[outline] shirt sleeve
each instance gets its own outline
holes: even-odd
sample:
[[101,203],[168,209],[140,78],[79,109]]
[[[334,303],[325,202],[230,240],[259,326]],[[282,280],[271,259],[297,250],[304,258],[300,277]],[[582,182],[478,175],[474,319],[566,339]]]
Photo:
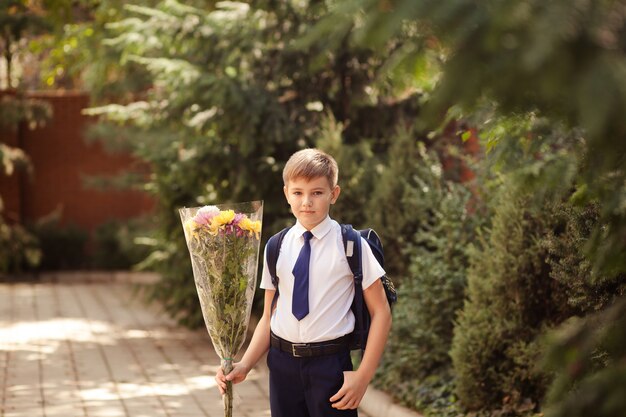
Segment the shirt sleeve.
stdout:
[[266,289],[275,290],[275,287],[272,282],[271,273],[270,275],[269,269],[267,265],[267,245],[266,245],[264,250],[263,257],[263,268],[260,287],[262,289]]
[[362,264],[363,280],[363,289],[367,288],[375,282],[384,275],[386,274],[385,271],[374,256],[370,247],[366,240],[362,236],[361,239]]

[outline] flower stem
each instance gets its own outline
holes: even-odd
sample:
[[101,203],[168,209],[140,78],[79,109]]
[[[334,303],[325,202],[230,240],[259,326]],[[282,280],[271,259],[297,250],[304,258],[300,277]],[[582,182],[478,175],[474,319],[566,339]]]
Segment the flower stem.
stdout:
[[[224,405],[224,417],[232,417],[233,411],[233,389],[231,380],[226,382],[227,385],[225,393],[223,397]],[[228,375],[233,369],[233,365],[232,360],[226,359],[222,361],[222,368],[224,375]]]

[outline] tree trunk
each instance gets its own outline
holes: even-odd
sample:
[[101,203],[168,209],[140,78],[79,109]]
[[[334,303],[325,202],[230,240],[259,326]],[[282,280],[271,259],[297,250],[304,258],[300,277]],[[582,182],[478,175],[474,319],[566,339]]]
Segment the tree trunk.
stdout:
[[4,56],[6,63],[6,76],[7,84],[6,88],[11,90],[12,85],[11,81],[12,69],[12,61],[11,42],[10,35],[5,33],[3,37],[4,43]]

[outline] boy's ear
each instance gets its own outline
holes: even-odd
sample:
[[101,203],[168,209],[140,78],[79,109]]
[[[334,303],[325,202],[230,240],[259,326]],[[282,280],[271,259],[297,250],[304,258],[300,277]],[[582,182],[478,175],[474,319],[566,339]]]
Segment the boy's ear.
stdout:
[[285,197],[289,203],[288,189],[288,185],[284,185],[283,189]]
[[331,192],[331,204],[335,204],[335,203],[337,200],[341,191],[341,189],[339,185],[336,185]]

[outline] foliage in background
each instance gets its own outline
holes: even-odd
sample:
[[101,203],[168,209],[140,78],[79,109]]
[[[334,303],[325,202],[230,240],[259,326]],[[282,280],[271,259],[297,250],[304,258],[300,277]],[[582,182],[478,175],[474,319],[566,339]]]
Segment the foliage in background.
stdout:
[[592,264],[584,255],[584,249],[599,220],[599,209],[596,203],[578,206],[560,202],[555,208],[553,215],[554,227],[542,238],[541,245],[547,249],[547,256],[546,260],[551,269],[550,277],[559,282],[564,289],[567,304],[574,315],[579,317],[599,311],[613,304],[618,298],[626,293],[626,272],[614,276],[599,274],[592,268]]
[[29,230],[33,235],[37,236],[42,254],[41,262],[37,265],[36,269],[42,271],[67,270],[74,270],[87,269],[88,265],[88,259],[86,255],[86,246],[88,238],[88,233],[75,225],[62,225],[60,221],[60,211],[56,211],[40,219],[35,223],[29,226]]
[[[471,294],[458,331],[475,353],[451,369],[443,364],[447,328],[419,342],[433,345],[433,362],[442,361],[441,368],[428,370],[418,357],[405,372],[419,375],[420,383],[413,405],[438,415],[460,413],[451,390],[456,382],[461,393],[479,389],[477,397],[461,394],[471,407],[485,407],[475,415],[531,413],[547,385],[547,371],[530,366],[545,348],[539,334],[573,314],[585,315],[612,303],[612,294],[622,294],[626,227],[625,120],[619,109],[626,107],[624,9],[620,2],[587,2],[519,0],[480,3],[464,0],[437,2],[426,0],[345,0],[313,4],[285,2],[220,3],[217,8],[198,1],[198,9],[171,1],[121,8],[120,2],[101,2],[92,34],[89,25],[79,28],[85,38],[68,31],[69,47],[79,61],[88,57],[97,63],[90,82],[100,102],[113,101],[127,105],[102,107],[93,113],[106,114],[109,122],[98,125],[98,134],[107,141],[127,142],[156,169],[147,189],[160,195],[159,234],[153,254],[144,264],[158,265],[166,278],[152,294],[165,302],[170,312],[188,324],[199,324],[198,308],[186,258],[174,210],[180,206],[258,198],[266,198],[266,237],[291,220],[280,189],[282,164],[294,150],[314,143],[338,156],[344,192],[333,212],[343,221],[376,228],[383,235],[393,280],[406,282],[406,301],[419,286],[412,284],[416,268],[432,268],[433,275],[419,275],[414,281],[436,293],[440,290],[450,294],[459,290],[465,251],[433,242],[432,252],[421,253],[423,246],[411,246],[411,265],[402,256],[412,240],[429,239],[420,217],[431,218],[431,212],[411,218],[399,201],[415,204],[419,189],[408,174],[423,168],[411,163],[413,133],[402,133],[416,115],[432,131],[427,138],[440,138],[452,121],[465,117],[478,130],[489,156],[485,165],[507,177],[516,190],[508,205],[497,206],[495,235],[484,234],[482,250],[474,252],[472,288],[490,283],[502,287],[503,267],[514,266],[529,274],[505,277],[510,286],[492,292],[495,307],[483,296]],[[557,373],[550,400],[554,416],[566,415],[578,405],[614,417],[620,414],[619,391],[626,372],[622,367],[624,330],[616,313],[601,312],[558,345],[550,362]],[[450,281],[436,281],[437,266],[447,254],[463,252]],[[542,216],[510,205],[520,193],[529,206],[550,207]],[[410,318],[398,313],[394,329],[410,328]],[[461,299],[449,298],[444,316],[457,309]],[[434,222],[431,230],[451,231],[452,225]],[[612,410],[602,408],[606,398],[614,398]],[[476,348],[488,340],[503,343]],[[484,199],[491,191],[473,190]],[[506,233],[502,223],[517,226]],[[389,150],[396,141],[408,145]],[[555,305],[545,305],[547,293]],[[496,352],[489,361],[480,356]],[[493,386],[479,386],[487,378]],[[536,305],[535,318],[527,311]],[[456,219],[452,203],[449,216]],[[83,42],[91,48],[75,48]]]
[[572,193],[576,186],[576,178],[579,168],[579,161],[585,158],[585,140],[580,129],[566,129],[562,123],[556,122],[536,112],[503,114],[497,106],[490,102],[484,102],[470,115],[465,116],[470,125],[477,126],[487,157],[481,163],[483,169],[507,178],[521,193],[526,193],[530,203],[539,207],[547,201],[558,202],[565,198],[577,199],[582,203],[577,195],[572,198]]
[[[490,190],[472,187],[475,196],[486,197],[497,189],[515,188],[514,195],[523,194],[528,201],[543,202],[544,210],[534,213],[537,223],[548,222],[536,234],[536,239],[523,238],[517,247],[517,254],[540,253],[534,260],[550,271],[547,288],[559,287],[551,299],[546,300],[546,291],[540,284],[537,289],[519,289],[519,294],[533,299],[528,309],[533,310],[533,303],[546,303],[545,328],[552,327],[573,314],[584,314],[590,311],[586,304],[597,310],[607,305],[615,296],[623,293],[623,280],[602,278],[591,283],[591,263],[584,257],[584,246],[598,221],[597,207],[578,208],[567,202],[567,184],[560,184],[562,192],[551,194],[534,184],[539,173],[555,164],[563,174],[562,179],[571,178],[572,162],[575,152],[565,147],[536,147],[525,138],[542,135],[553,135],[552,141],[566,143],[567,135],[544,120],[530,115],[523,118],[502,118],[484,130],[487,140],[491,131],[504,129],[512,140],[517,139],[517,146],[494,148],[476,169],[506,172],[506,178],[516,187],[499,184],[498,175],[491,180],[484,175],[480,179],[484,187],[491,186]],[[376,382],[406,404],[432,416],[459,416],[462,409],[456,398],[456,369],[451,367],[448,354],[452,322],[456,312],[462,305],[466,256],[473,236],[471,223],[480,224],[486,213],[475,213],[459,224],[447,223],[456,218],[454,211],[448,210],[446,216],[435,216],[450,233],[466,233],[465,238],[435,239],[447,233],[437,230],[430,238],[441,245],[414,246],[417,256],[410,256],[410,274],[399,277],[403,283],[399,291],[406,303],[400,302],[394,312],[394,328]],[[422,189],[433,187],[424,179],[437,172],[427,169],[437,164],[423,163],[415,152],[409,136],[393,135],[393,146],[388,154],[375,156],[363,143],[352,146],[341,145],[336,131],[332,140],[322,141],[321,146],[331,150],[340,156],[339,163],[348,169],[345,175],[359,179],[365,186],[348,189],[361,198],[355,207],[345,200],[346,210],[359,212],[359,207],[384,206],[393,211],[384,201],[403,201],[398,212],[388,211],[386,230],[396,230],[393,221],[408,226],[424,227],[420,219],[429,219],[431,211],[415,206],[423,203]],[[532,323],[518,324],[524,331],[533,333],[527,340],[527,352],[520,341],[508,351],[508,360],[514,362],[507,385],[503,385],[502,397],[495,403],[485,403],[480,415],[509,415],[532,414],[537,407],[537,399],[515,402],[514,396],[532,381],[533,372],[537,380],[536,397],[542,398],[548,374],[532,366],[545,348],[539,337],[543,333]],[[477,373],[482,375],[482,366],[507,367],[498,354],[495,359],[476,367]],[[494,244],[490,251],[481,254],[480,259],[493,256],[499,246]],[[416,214],[412,223],[404,223],[403,212]],[[489,303],[485,303],[481,314],[494,315]],[[475,206],[467,203],[456,206],[458,215],[462,215],[466,206]],[[415,237],[415,241],[429,235],[422,229]],[[332,210],[343,215],[344,208],[339,204]],[[381,227],[375,220],[364,220],[365,224]],[[406,238],[392,235],[385,242]],[[501,233],[501,239],[510,239],[510,232]],[[403,365],[396,368],[386,366],[395,362]],[[458,262],[455,274],[448,268]],[[417,186],[410,183],[412,176],[419,181]],[[500,211],[498,200],[490,205]],[[489,239],[489,233],[485,232],[482,239]],[[451,242],[459,242],[459,246],[451,246]],[[493,328],[488,326],[485,332],[490,333]],[[538,190],[528,197],[529,190]],[[457,277],[449,281],[442,277]],[[390,182],[383,180],[388,173]]]
[[626,364],[624,360],[623,347],[626,343],[626,303],[622,296],[609,308],[593,314],[584,320],[573,318],[555,334],[551,335],[551,347],[545,363],[557,376],[548,394],[545,416],[550,417],[622,417],[626,408],[626,398],[623,394],[623,389],[626,385]]
[[541,347],[536,340],[542,329],[562,318],[563,290],[557,281],[550,280],[550,271],[545,262],[546,251],[540,244],[540,238],[551,227],[549,207],[545,207],[542,213],[533,213],[529,208],[525,199],[506,185],[496,204],[491,231],[479,239],[480,245],[471,253],[471,263],[468,273],[467,299],[454,330],[454,337],[450,353],[452,358],[457,380],[457,393],[464,406],[470,410],[493,409],[522,413],[535,410],[542,397],[548,377],[535,366],[541,356]]
[[[332,154],[338,162],[340,173],[339,184],[342,188],[341,195],[330,214],[342,222],[349,222],[358,228],[372,227],[377,231],[385,245],[385,270],[399,285],[408,274],[411,263],[406,261],[406,252],[413,242],[415,232],[424,226],[434,215],[418,202],[414,190],[422,186],[421,181],[428,181],[422,177],[440,176],[442,181],[451,174],[440,164],[439,159],[445,157],[450,161],[467,162],[455,155],[456,151],[440,146],[440,142],[449,142],[458,148],[462,142],[459,138],[442,136],[429,141],[411,127],[412,118],[410,114],[403,120],[399,120],[394,131],[384,139],[389,145],[378,149],[374,141],[363,140],[352,143],[346,139],[346,128],[331,116],[324,119],[316,146]],[[433,156],[426,158],[427,149]]]
[[[385,249],[385,268],[393,281],[399,285],[400,299],[393,312],[394,322],[387,348],[374,383],[404,404],[439,417],[449,408],[450,416],[461,413],[455,403],[451,373],[451,361],[448,355],[456,313],[463,303],[468,246],[475,236],[475,230],[485,217],[481,203],[474,200],[467,186],[448,179],[438,154],[448,156],[454,152],[439,145],[445,137],[424,143],[414,129],[399,128],[387,138],[391,146],[383,152],[375,152],[371,142],[361,141],[351,144],[344,141],[345,128],[330,117],[325,121],[317,146],[334,155],[340,168],[341,197],[331,210],[331,215],[340,221],[351,220],[356,227],[373,227],[381,234]],[[457,138],[457,147],[462,142]]]
[[152,249],[151,240],[146,237],[151,231],[150,218],[141,217],[130,220],[126,220],[122,222],[118,220],[112,220],[99,226],[93,233],[93,239],[94,247],[93,252],[90,256],[90,268],[101,270],[127,270],[132,269],[142,261],[148,257]]
[[[398,144],[390,153],[389,160],[394,162],[387,167],[388,181],[380,181],[374,200],[388,198],[393,176],[400,185],[395,185],[403,191],[396,210],[404,210],[403,217],[413,223],[414,229],[405,234],[398,230],[408,241],[402,243],[402,254],[408,269],[400,287],[398,304],[394,310],[394,325],[382,363],[377,375],[376,384],[385,389],[401,402],[426,413],[440,416],[444,413],[439,403],[447,401],[445,390],[451,397],[450,373],[451,363],[448,353],[452,339],[452,333],[457,312],[462,306],[465,290],[468,259],[468,249],[475,238],[477,229],[483,220],[483,213],[468,212],[472,195],[465,185],[446,180],[441,164],[435,154],[425,152],[422,143],[411,145],[398,140]],[[385,219],[388,224],[398,221],[392,216]]]
[[49,28],[48,22],[38,13],[34,9],[27,0],[4,0],[0,5],[0,52],[4,60],[4,67],[5,73],[0,75],[0,80],[4,80],[5,85],[0,85],[0,88],[5,88],[10,89],[19,85],[17,78],[13,71],[15,56],[23,50],[26,37],[35,33],[39,33]]
[[[0,92],[0,176],[8,176],[17,175],[18,168],[29,174],[33,171],[29,158],[11,138],[18,134],[20,125],[33,129],[45,123],[51,117],[51,108],[44,101],[27,98],[22,90],[13,89],[19,86],[19,78],[14,69],[14,59],[24,51],[26,39],[36,33],[40,33],[48,28],[48,23],[24,0],[5,0],[0,5],[0,53],[2,53],[4,73],[0,75],[0,81],[4,81],[0,88],[7,89]],[[0,273],[20,271],[26,267],[33,267],[39,263],[41,255],[36,238],[16,222],[20,221],[15,214],[6,212],[0,195]]]
[[61,211],[55,211],[27,227],[28,233],[32,235],[40,250],[41,261],[36,265],[22,265],[22,269],[28,271],[89,270],[130,270],[146,258],[151,251],[152,243],[146,236],[150,229],[149,225],[150,218],[137,218],[127,221],[112,220],[99,226],[91,233],[92,237],[90,240],[90,232],[74,224],[61,224]]
[[[52,117],[52,110],[50,106],[46,101],[27,97],[23,91],[19,90],[15,91],[6,92],[0,96],[0,129],[2,129],[4,134],[16,131],[21,123],[30,129],[42,127]],[[3,151],[7,153],[2,155],[2,167],[8,176],[13,172],[12,165],[9,165],[12,159],[8,152],[19,152],[16,148],[9,149],[3,144]],[[20,156],[17,160],[24,165],[27,158]]]
[[407,24],[417,26],[424,36],[410,39],[403,59],[413,60],[427,52],[435,42],[419,42],[426,36],[436,37],[445,47],[437,46],[437,50],[444,50],[441,81],[434,88],[431,100],[426,103],[424,119],[439,125],[440,115],[454,104],[471,109],[486,96],[496,101],[501,114],[539,112],[550,120],[563,123],[569,128],[584,129],[585,160],[579,159],[576,179],[581,199],[601,201],[600,216],[605,229],[594,229],[589,247],[593,256],[594,267],[609,270],[626,269],[625,244],[622,237],[626,231],[626,209],[622,203],[625,195],[626,122],[620,109],[626,107],[626,39],[622,35],[624,28],[624,10],[622,2],[574,2],[562,0],[547,3],[534,0],[516,0],[477,3],[470,0],[458,0],[434,4],[428,0],[398,0],[382,8],[377,0],[352,0],[343,2],[317,28],[317,32],[332,37],[342,37],[348,27],[357,26],[352,32],[355,41],[372,46],[384,46],[388,40],[402,34]]
[[598,220],[600,210],[593,204],[580,207],[562,204],[556,212],[556,228],[542,241],[549,254],[548,261],[552,269],[551,277],[565,286],[568,305],[577,313],[561,329],[549,335],[550,348],[543,363],[545,367],[555,373],[556,377],[547,395],[545,415],[549,417],[579,417],[591,415],[599,417],[618,417],[623,415],[626,405],[622,391],[626,385],[623,347],[626,342],[626,303],[623,298],[626,293],[626,273],[609,276],[595,273],[588,259],[583,256],[583,250]]
[[[142,84],[146,79],[144,71],[137,65],[133,71],[120,71],[116,53],[102,46],[106,37],[105,26],[109,23],[120,19],[122,6],[127,2],[119,0],[51,0],[23,1],[32,12],[45,22],[46,31],[38,36],[30,36],[26,38],[16,64],[22,71],[20,83],[24,88],[35,89],[68,89],[88,91],[92,96],[102,98],[104,94],[110,97],[124,97],[128,101],[127,91],[135,91],[140,84],[146,89],[150,85]],[[156,0],[143,0],[144,5],[156,4]],[[106,88],[101,82],[106,79]]]
[[21,272],[26,268],[36,266],[40,262],[41,256],[41,252],[38,240],[22,226],[16,224],[12,225],[6,224],[0,215],[0,276],[6,273]]
[[[554,328],[570,317],[589,314],[609,306],[626,291],[626,276],[595,276],[591,263],[584,255],[584,247],[599,220],[598,207],[592,204],[580,207],[574,206],[565,198],[560,201],[545,200],[541,208],[537,209],[532,205],[525,190],[505,182],[499,199],[495,201],[493,227],[482,241],[481,247],[472,253],[468,278],[469,284],[468,299],[458,320],[452,351],[458,396],[467,408],[508,415],[522,415],[538,411],[552,376],[540,363],[546,349],[545,332]],[[595,353],[601,358],[604,354],[600,348]],[[507,181],[514,181],[511,174]]]
[[[377,101],[378,90],[368,90],[382,64],[382,58],[361,47],[357,48],[347,42],[332,44],[320,40],[302,49],[294,48],[295,42],[325,11],[325,6],[290,3],[219,3],[216,7],[196,8],[173,1],[164,1],[153,7],[130,5],[124,8],[124,19],[106,26],[110,30],[106,45],[116,52],[122,71],[132,71],[139,65],[149,74],[150,88],[133,91],[134,101],[125,105],[111,104],[92,109],[89,113],[103,115],[110,122],[100,133],[107,137],[122,135],[132,144],[135,154],[151,164],[155,173],[146,188],[158,197],[158,247],[143,265],[158,268],[164,279],[153,289],[152,296],[164,303],[167,310],[185,324],[198,325],[201,319],[188,261],[184,255],[184,239],[174,211],[180,207],[261,199],[265,200],[265,238],[292,220],[283,196],[281,170],[288,157],[296,150],[314,144],[325,113],[332,114],[336,122],[350,124],[345,134],[357,138],[367,135],[375,146],[384,146],[386,140],[376,120],[393,123],[399,116],[416,111],[414,103],[408,99],[401,103]],[[320,51],[324,51],[324,57],[312,59]]]
[[[473,111],[486,98],[494,101],[499,116],[534,114],[543,117],[552,131],[563,124],[565,130],[578,130],[576,135],[545,135],[526,138],[527,149],[544,146],[561,152],[552,168],[542,160],[543,154],[538,154],[533,163],[525,159],[513,161],[513,168],[528,167],[520,171],[530,190],[540,196],[555,194],[571,195],[573,204],[597,203],[599,211],[599,220],[584,245],[585,255],[595,272],[589,276],[606,275],[610,281],[626,270],[626,242],[623,238],[626,232],[626,139],[626,122],[621,111],[626,105],[626,39],[623,35],[625,9],[622,1],[590,2],[516,0],[477,3],[469,0],[459,0],[435,3],[428,0],[400,0],[382,4],[375,0],[343,1],[331,16],[318,26],[317,31],[331,37],[342,37],[346,27],[357,26],[353,38],[369,45],[382,45],[405,29],[406,25],[418,27],[427,39],[429,34],[444,45],[442,76],[426,106],[423,120],[438,123],[439,116],[457,102],[466,110]],[[494,132],[498,148],[506,155],[510,146],[518,147],[520,138],[509,139],[506,129]],[[407,49],[406,59],[413,59],[429,50],[429,42],[410,42],[413,47]],[[619,369],[610,375],[614,379],[606,395],[619,391],[625,374]],[[604,324],[618,338],[620,330],[609,321]],[[615,320],[614,316],[601,314],[597,320]],[[582,336],[592,337],[590,333],[581,332]]]
[[[5,177],[16,175],[23,170],[25,175],[31,174],[33,169],[28,157],[16,144],[12,138],[19,134],[18,127],[23,126],[33,129],[44,124],[51,116],[51,107],[43,101],[27,98],[21,91],[6,92],[0,95],[0,176]],[[34,267],[39,263],[41,255],[36,238],[29,233],[26,229],[17,223],[18,219],[16,213],[8,213],[4,207],[2,196],[0,196],[0,257],[0,273],[13,272],[18,272],[27,267]]]
[[[584,194],[585,186],[575,186],[580,161],[588,161],[586,143],[581,129],[566,130],[562,124],[533,113],[504,116],[488,105],[487,110],[474,115],[474,123],[483,119],[481,135],[485,142],[489,157],[484,161],[487,169],[504,174],[517,190],[525,195],[531,206],[541,207],[550,202],[554,202],[553,210],[543,212],[543,216],[551,216],[552,227],[539,242],[547,251],[546,261],[551,269],[550,277],[560,283],[565,297],[561,309],[570,312],[566,315],[584,316],[607,307],[617,298],[624,295],[625,273],[608,272],[604,269],[594,268],[594,260],[589,258],[590,239],[595,230],[608,229],[601,224],[601,201],[587,203]],[[602,323],[617,334],[612,337],[619,337],[619,328],[609,323]],[[619,387],[619,372],[609,374],[616,379],[614,387]],[[546,344],[538,340],[543,354],[546,350]],[[609,315],[598,315],[598,320],[613,317]],[[558,371],[563,370],[552,363],[550,367]],[[597,348],[598,355],[602,356],[601,346]],[[603,402],[602,397],[596,397],[596,401]],[[557,380],[564,377],[556,374]]]

